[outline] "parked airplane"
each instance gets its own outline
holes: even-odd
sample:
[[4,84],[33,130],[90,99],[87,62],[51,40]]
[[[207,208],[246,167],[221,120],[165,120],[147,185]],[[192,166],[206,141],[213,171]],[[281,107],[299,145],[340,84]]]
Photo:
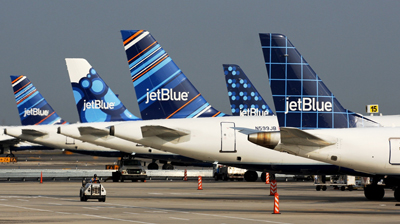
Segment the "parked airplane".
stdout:
[[158,169],[157,159],[164,163],[162,169],[173,169],[173,165],[185,165],[208,166],[212,166],[212,164],[171,153],[150,148],[145,146],[108,135],[108,129],[103,130],[109,126],[117,124],[123,121],[136,121],[141,119],[135,116],[127,110],[123,104],[99,75],[96,71],[85,59],[79,58],[67,58],[66,62],[76,104],[81,123],[58,127],[58,133],[69,137],[102,146],[114,149],[134,155],[135,157],[152,159],[153,161],[148,165],[148,169]]
[[[13,88],[15,86],[19,88],[14,88],[17,105],[21,119],[22,125],[41,125],[53,123],[65,123],[56,113],[50,114],[44,118],[44,116],[37,120],[38,116],[29,116],[29,115],[42,113],[44,112],[48,112],[50,106],[45,102],[43,98],[40,94],[28,79],[24,76],[11,76],[12,84]],[[0,154],[9,153],[7,156],[13,157],[13,151],[30,150],[52,150],[55,148],[45,146],[38,144],[27,142],[20,139],[15,138],[8,135],[4,134],[4,128],[7,128],[7,126],[2,126],[3,131],[0,137]],[[36,102],[35,108],[34,106],[29,104],[34,100],[29,100],[33,98]],[[22,82],[24,86],[21,85]]]
[[4,133],[19,139],[42,145],[48,148],[66,149],[66,150],[83,154],[106,156],[118,156],[122,155],[119,151],[94,145],[86,142],[78,141],[74,139],[57,134],[57,127],[60,125],[65,125],[67,122],[60,118],[26,76],[11,76],[12,86],[14,90],[15,97],[22,125],[24,126],[8,126],[4,128]]
[[[277,154],[271,150],[266,150],[247,141],[247,135],[238,134],[238,131],[249,133],[257,132],[261,130],[274,133],[268,141],[264,141],[265,145],[272,147],[279,143],[279,127],[275,116],[249,117],[222,116],[207,118],[201,116],[196,119],[171,119],[124,122],[110,127],[110,134],[114,136],[154,148],[171,152],[205,161],[214,162],[250,169],[249,178],[257,179],[255,170],[270,171],[278,173],[320,174],[346,173],[361,174],[355,171],[306,159],[300,159],[287,154]],[[133,77],[134,87],[142,85],[142,92],[136,91],[141,107],[141,111],[145,111],[147,103],[152,105],[156,111],[167,111],[160,114],[149,112],[152,118],[164,117],[170,118],[179,113],[179,117],[192,117],[182,111],[193,105],[191,99],[196,100],[195,96],[201,96],[194,88],[184,74],[179,71],[177,73],[180,78],[176,80],[168,76],[164,76],[157,72],[160,68],[155,63],[163,64],[157,59],[165,53],[159,49],[159,45],[148,31],[127,31],[123,36],[125,48],[137,52],[127,54],[131,70],[145,71],[146,73]],[[162,99],[163,88],[166,93],[172,93],[176,96],[183,96],[183,90],[188,97],[175,98],[168,94]],[[216,109],[204,111],[216,116],[220,115]],[[202,109],[192,108],[188,111],[194,111],[196,116]],[[189,91],[186,86],[180,84],[181,80],[190,87]],[[204,99],[203,105],[211,106]],[[179,86],[180,90],[174,90],[175,86]],[[145,64],[147,59],[150,64]],[[174,82],[167,86],[169,82]],[[154,86],[147,87],[149,84]],[[173,105],[182,105],[178,107]]]
[[[400,154],[399,150],[400,142],[400,128],[381,127],[379,123],[367,118],[344,109],[334,96],[312,69],[301,54],[297,50],[287,37],[281,34],[260,34],[260,38],[278,119],[281,129],[281,141],[274,149],[278,151],[286,152],[303,157],[309,158],[360,171],[368,174],[373,177],[373,183],[364,188],[364,194],[368,199],[379,200],[384,197],[384,187],[393,189],[396,200],[400,201]],[[247,138],[260,146],[263,138],[269,136],[264,133],[253,133]],[[383,121],[387,121],[391,117],[379,117]],[[384,179],[384,185],[377,184],[380,179]]]

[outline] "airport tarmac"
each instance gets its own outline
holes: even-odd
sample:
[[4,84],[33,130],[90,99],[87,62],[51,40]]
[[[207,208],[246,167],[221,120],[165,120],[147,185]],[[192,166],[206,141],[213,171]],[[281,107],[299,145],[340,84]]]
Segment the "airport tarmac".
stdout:
[[45,182],[41,184],[37,182],[1,182],[0,201],[0,223],[112,223],[123,222],[147,224],[152,223],[205,223],[209,224],[236,223],[398,223],[400,216],[400,203],[394,200],[392,191],[387,189],[384,201],[369,201],[365,199],[362,190],[350,191],[341,191],[330,188],[326,191],[316,191],[311,182],[278,182],[278,191],[280,198],[280,214],[272,214],[274,197],[269,195],[269,186],[261,182],[217,182],[209,180],[203,182],[203,190],[197,190],[197,181],[154,181],[150,180],[145,183],[136,182],[112,183],[104,183],[107,193],[107,202],[99,202],[92,200],[85,202],[79,202],[79,194],[80,182]]

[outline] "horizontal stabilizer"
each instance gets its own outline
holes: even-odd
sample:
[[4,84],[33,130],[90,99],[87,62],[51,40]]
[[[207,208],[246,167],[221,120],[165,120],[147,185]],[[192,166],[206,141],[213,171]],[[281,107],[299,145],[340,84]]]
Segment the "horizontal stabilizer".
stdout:
[[185,130],[181,130],[173,129],[162,126],[155,126],[149,125],[151,126],[142,126],[141,129],[143,138],[144,137],[151,137],[156,136],[162,138],[170,138],[174,139],[179,138],[186,135],[190,134],[190,132]]
[[101,136],[105,136],[109,135],[109,129],[101,129],[93,127],[88,126],[86,127],[79,127],[78,129],[81,135],[92,135]]
[[37,130],[33,129],[22,129],[22,134],[26,135],[37,136],[43,136],[48,134],[48,132],[44,131]]
[[281,143],[286,144],[309,146],[315,146],[324,147],[330,145],[332,145],[336,143],[336,141],[332,141],[326,140],[311,134],[299,129],[295,128],[285,127],[281,127]]

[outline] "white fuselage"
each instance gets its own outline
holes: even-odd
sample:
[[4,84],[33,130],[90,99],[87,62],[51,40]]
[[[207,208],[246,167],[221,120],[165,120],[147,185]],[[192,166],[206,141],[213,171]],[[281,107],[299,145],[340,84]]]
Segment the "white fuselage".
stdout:
[[384,127],[400,127],[400,115],[385,115],[381,116],[363,116],[378,123]]
[[378,128],[358,128],[336,129],[302,130],[323,139],[328,139],[336,138],[336,143],[325,147],[312,147],[308,146],[279,144],[275,149],[279,151],[285,151],[299,156],[333,164],[339,166],[350,168],[365,173],[385,175],[400,175],[400,128],[390,127],[380,127]]
[[[115,131],[114,136],[145,145],[154,148],[209,162],[215,162],[231,164],[249,164],[272,165],[327,165],[327,164],[312,160],[281,153],[253,144],[247,140],[247,135],[240,133],[231,127],[254,129],[266,131],[275,129],[279,130],[277,121],[275,116],[257,117],[238,117],[233,116],[229,117],[203,118],[183,119],[155,120],[124,122],[114,126]],[[141,126],[157,126],[161,126],[190,133],[177,139],[166,139],[155,136],[142,138]]]

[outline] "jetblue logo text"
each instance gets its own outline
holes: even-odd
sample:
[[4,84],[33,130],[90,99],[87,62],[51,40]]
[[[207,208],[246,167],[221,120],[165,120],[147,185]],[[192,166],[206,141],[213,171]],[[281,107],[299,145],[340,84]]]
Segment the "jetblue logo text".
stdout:
[[32,108],[28,110],[25,107],[24,112],[24,117],[29,116],[47,116],[49,114],[49,110],[42,110],[39,108]]
[[324,101],[320,102],[318,101],[314,98],[308,98],[306,97],[302,99],[299,98],[297,101],[289,101],[289,97],[287,97],[286,100],[286,109],[285,114],[286,114],[290,111],[315,111],[328,112],[332,111],[332,102],[326,101],[325,103]]
[[85,99],[84,101],[84,106],[83,111],[86,111],[88,109],[114,109],[114,107],[115,103],[113,102],[108,103],[103,101],[104,100],[95,100],[88,102],[87,103]]
[[167,89],[161,88],[163,89],[159,89],[155,92],[147,92],[149,91],[147,88],[146,100],[146,104],[150,102],[148,101],[157,101],[155,100],[162,101],[187,101],[189,93],[190,92],[175,92],[171,89]]
[[268,116],[269,114],[269,112],[267,110],[263,111],[264,110],[260,110],[257,108],[248,108],[250,109],[240,110],[240,116]]

